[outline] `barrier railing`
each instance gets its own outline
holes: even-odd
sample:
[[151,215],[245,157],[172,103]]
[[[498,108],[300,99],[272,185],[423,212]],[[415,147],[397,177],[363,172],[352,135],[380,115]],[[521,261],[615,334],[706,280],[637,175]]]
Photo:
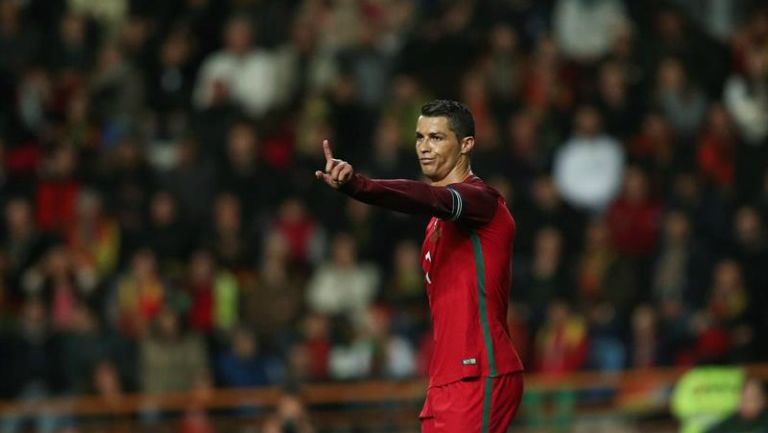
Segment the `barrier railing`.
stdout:
[[[40,413],[63,414],[69,417],[130,416],[139,415],[147,411],[177,413],[191,409],[214,411],[238,410],[245,407],[270,409],[276,404],[282,392],[280,388],[268,387],[255,389],[204,389],[187,392],[156,394],[127,394],[108,397],[98,396],[88,396],[57,398],[34,401],[0,401],[0,418],[7,417],[33,416]],[[374,380],[362,382],[342,383],[320,383],[308,384],[299,391],[299,395],[310,408],[323,407],[336,407],[348,412],[356,410],[379,412],[397,409],[402,411],[403,407],[387,406],[386,403],[410,403],[407,407],[408,416],[412,416],[424,394],[426,384],[424,380],[393,381],[387,380]],[[618,391],[629,384],[652,384],[659,387],[671,387],[687,369],[681,368],[658,368],[605,373],[601,372],[582,372],[558,376],[526,374],[526,392],[542,394],[566,391]],[[596,405],[577,401],[575,407],[576,414],[615,414],[623,411],[635,415],[644,412],[667,412],[666,402],[661,406],[640,408],[623,405],[615,397]],[[768,364],[752,364],[743,366],[747,374],[764,380],[768,379]],[[318,420],[333,420],[326,410],[320,409]]]

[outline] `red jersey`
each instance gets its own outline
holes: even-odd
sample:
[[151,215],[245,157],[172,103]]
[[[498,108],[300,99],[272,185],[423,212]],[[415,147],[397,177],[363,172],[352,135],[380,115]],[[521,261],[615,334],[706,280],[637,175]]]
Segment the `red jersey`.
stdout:
[[524,369],[512,343],[506,323],[509,295],[512,248],[516,226],[500,194],[476,176],[470,176],[463,182],[441,187],[430,186],[422,182],[407,180],[372,180],[356,174],[341,190],[352,197],[367,203],[406,213],[431,215],[422,249],[422,265],[431,312],[435,347],[429,370],[430,386],[436,386],[471,377],[495,377]]

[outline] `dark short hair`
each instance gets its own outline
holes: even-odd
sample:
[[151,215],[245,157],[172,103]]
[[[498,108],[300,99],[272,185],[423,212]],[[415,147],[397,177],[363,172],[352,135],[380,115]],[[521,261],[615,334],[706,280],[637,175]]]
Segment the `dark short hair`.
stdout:
[[449,125],[452,130],[460,140],[475,135],[475,127],[473,115],[468,106],[458,101],[439,99],[424,104],[421,108],[421,115],[428,117],[447,117],[449,121]]

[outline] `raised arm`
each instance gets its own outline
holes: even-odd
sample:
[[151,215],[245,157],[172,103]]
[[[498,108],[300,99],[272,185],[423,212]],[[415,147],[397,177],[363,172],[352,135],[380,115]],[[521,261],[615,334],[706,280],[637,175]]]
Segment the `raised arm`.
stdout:
[[457,183],[446,186],[432,186],[420,181],[398,179],[394,180],[375,180],[356,173],[350,164],[333,158],[327,139],[323,144],[326,160],[326,172],[316,171],[316,178],[323,180],[330,186],[360,201],[392,210],[412,214],[424,214],[457,221],[472,226],[477,226],[487,223],[493,216],[497,207],[497,196],[490,190],[481,186],[465,183]]

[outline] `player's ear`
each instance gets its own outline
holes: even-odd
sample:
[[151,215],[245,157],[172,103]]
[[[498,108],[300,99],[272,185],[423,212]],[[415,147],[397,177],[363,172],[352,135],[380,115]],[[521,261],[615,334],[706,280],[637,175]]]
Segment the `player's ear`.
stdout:
[[467,136],[469,137],[464,137],[461,141],[461,149],[460,153],[466,155],[470,153],[473,149],[475,145],[475,140],[473,136]]

